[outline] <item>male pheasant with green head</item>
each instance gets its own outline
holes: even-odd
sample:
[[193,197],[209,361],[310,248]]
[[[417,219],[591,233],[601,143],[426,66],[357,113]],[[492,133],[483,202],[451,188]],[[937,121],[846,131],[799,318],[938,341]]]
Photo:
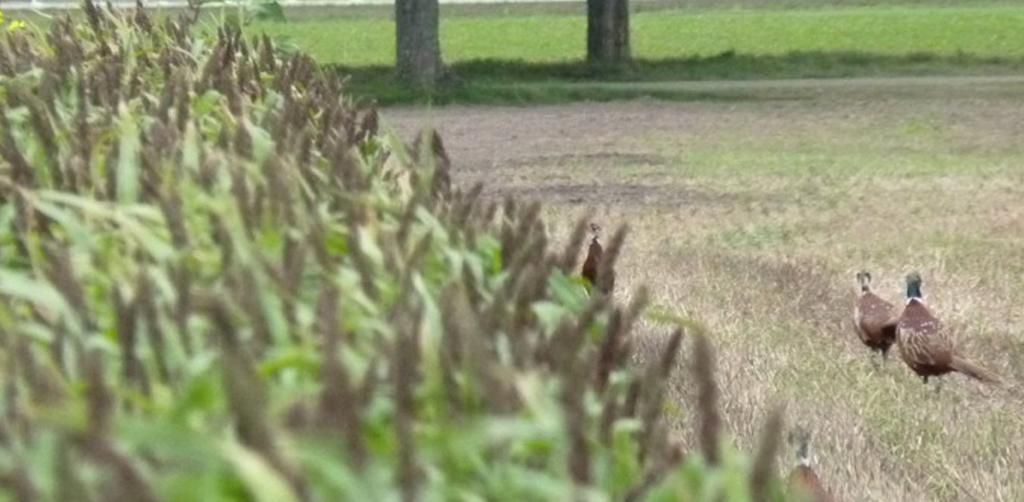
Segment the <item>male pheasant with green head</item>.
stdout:
[[897,325],[897,341],[902,358],[910,368],[927,383],[929,378],[944,375],[951,372],[959,372],[970,377],[986,383],[999,383],[998,377],[991,372],[971,362],[957,354],[948,335],[943,329],[942,323],[933,315],[924,302],[921,291],[922,280],[918,272],[912,272],[906,277],[907,293],[907,303]]
[[[861,341],[875,353],[881,353],[883,361],[887,359],[887,353],[896,340],[896,330],[899,317],[896,313],[894,306],[874,293],[871,289],[871,274],[865,271],[860,271],[856,276],[861,291],[855,303],[854,316],[854,327]],[[872,359],[873,365],[876,360]]]

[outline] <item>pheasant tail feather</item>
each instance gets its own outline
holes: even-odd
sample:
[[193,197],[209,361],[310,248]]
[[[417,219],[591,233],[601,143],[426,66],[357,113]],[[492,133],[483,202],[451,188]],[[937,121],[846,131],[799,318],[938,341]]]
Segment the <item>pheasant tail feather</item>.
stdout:
[[953,360],[951,364],[951,368],[967,376],[989,384],[996,384],[1000,383],[999,377],[994,373],[971,362],[959,356],[954,356]]

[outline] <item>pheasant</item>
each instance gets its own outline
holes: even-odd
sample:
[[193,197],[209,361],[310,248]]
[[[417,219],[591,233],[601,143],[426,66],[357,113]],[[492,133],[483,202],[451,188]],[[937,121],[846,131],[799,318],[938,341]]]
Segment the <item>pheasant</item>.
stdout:
[[804,429],[798,428],[789,434],[789,442],[795,447],[797,458],[797,464],[791,472],[788,479],[789,489],[792,495],[796,496],[798,500],[806,500],[814,502],[832,502],[834,499],[810,465],[809,445],[810,435]]
[[870,288],[871,274],[865,271],[860,271],[856,276],[861,292],[855,303],[854,318],[854,327],[861,341],[875,353],[881,353],[883,361],[887,360],[888,352],[896,340],[896,328],[899,317],[896,313],[894,306],[874,293]]
[[588,282],[592,287],[597,284],[598,273],[602,257],[604,252],[602,247],[598,240],[598,234],[600,229],[595,223],[590,223],[591,230],[593,237],[589,245],[587,256],[583,264],[581,274]]
[[951,372],[957,372],[986,383],[999,383],[998,377],[989,371],[967,360],[955,352],[952,342],[943,329],[942,323],[933,315],[924,302],[921,291],[922,279],[916,271],[906,276],[907,294],[907,303],[897,323],[897,341],[902,359],[927,385],[929,377],[941,376]]

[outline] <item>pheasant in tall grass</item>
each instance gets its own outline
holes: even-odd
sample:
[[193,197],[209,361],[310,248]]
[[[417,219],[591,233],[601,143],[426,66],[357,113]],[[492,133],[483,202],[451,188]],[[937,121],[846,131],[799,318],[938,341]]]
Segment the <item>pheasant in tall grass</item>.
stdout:
[[825,487],[821,480],[811,466],[809,442],[810,442],[810,433],[799,427],[789,434],[789,442],[796,449],[797,464],[791,471],[788,479],[789,491],[796,500],[816,502],[831,502],[835,499]]
[[933,315],[923,300],[921,290],[922,278],[916,271],[906,276],[907,296],[907,303],[899,319],[897,326],[897,341],[902,358],[911,369],[927,384],[930,377],[941,376],[951,372],[957,372],[986,383],[999,383],[998,377],[991,372],[969,361],[956,353],[951,340],[943,328],[941,321]]
[[593,237],[589,245],[587,255],[582,267],[581,275],[588,283],[591,288],[597,285],[600,266],[604,251],[602,246],[599,241],[599,237],[600,227],[592,222],[590,226]]
[[[861,291],[855,303],[854,318],[854,327],[861,341],[875,353],[880,353],[884,362],[892,345],[896,342],[896,330],[899,319],[894,306],[874,293],[871,289],[871,275],[866,271],[861,271],[855,275]],[[877,367],[877,361],[872,357],[872,364]]]

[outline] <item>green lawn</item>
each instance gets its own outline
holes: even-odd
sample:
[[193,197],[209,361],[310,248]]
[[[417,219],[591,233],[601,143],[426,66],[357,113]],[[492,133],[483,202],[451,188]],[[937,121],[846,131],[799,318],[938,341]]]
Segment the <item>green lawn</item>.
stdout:
[[[733,51],[739,55],[777,56],[795,52],[852,52],[892,56],[919,54],[952,56],[963,53],[980,57],[1024,57],[1024,7],[999,6],[977,7],[874,7],[773,10],[746,9],[640,12],[633,16],[634,56],[645,59],[662,59],[704,57]],[[584,16],[538,15],[507,15],[455,16],[442,20],[441,30],[444,59],[450,63],[484,59],[521,60],[537,63],[573,61],[584,57]],[[331,18],[274,24],[258,23],[250,29],[263,31],[306,50],[323,63],[351,66],[389,65],[394,63],[394,24],[383,18]]]
[[[444,59],[457,77],[429,93],[409,89],[393,80],[394,26],[388,6],[290,8],[287,22],[257,22],[247,25],[249,34],[266,32],[286,47],[301,49],[352,78],[349,91],[357,97],[372,97],[382,104],[417,102],[525,103],[608,100],[645,96],[674,100],[708,99],[707,95],[669,88],[659,89],[602,85],[607,81],[640,82],[726,79],[731,80],[889,76],[1024,75],[1024,6],[1005,0],[772,0],[655,0],[633,3],[632,28],[634,63],[624,68],[595,68],[584,63],[585,18],[580,5],[544,3],[497,5],[443,5],[441,33]],[[10,14],[45,24],[46,18],[21,12]],[[563,84],[587,81],[586,87]],[[210,7],[211,17],[223,10]]]

